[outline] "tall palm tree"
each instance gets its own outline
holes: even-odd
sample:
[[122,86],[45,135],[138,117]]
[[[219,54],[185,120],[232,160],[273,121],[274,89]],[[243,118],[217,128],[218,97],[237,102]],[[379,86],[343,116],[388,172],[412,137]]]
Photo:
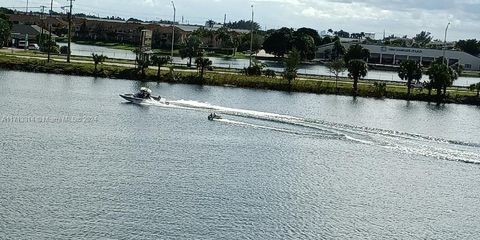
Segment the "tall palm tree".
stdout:
[[146,74],[146,70],[150,65],[151,63],[149,59],[145,58],[139,58],[136,60],[138,67],[138,69],[139,71],[140,69],[142,78],[145,78]]
[[99,62],[100,64],[103,63],[107,58],[107,57],[101,54],[96,54],[92,53],[92,58],[94,62],[95,69],[95,73],[97,73],[97,69]]
[[169,63],[171,58],[168,56],[153,55],[151,58],[152,63],[158,67],[157,74],[157,78],[160,79],[161,73],[161,67],[168,63],[168,61]]
[[336,92],[338,92],[338,85],[339,75],[346,71],[345,61],[339,58],[328,63],[327,64],[329,71],[335,75],[335,80]]
[[212,65],[212,61],[211,60],[207,58],[200,57],[196,59],[195,63],[200,70],[200,79],[203,80],[204,73],[205,69],[211,66]]
[[350,60],[355,59],[361,59],[365,61],[367,61],[370,56],[370,52],[369,50],[364,48],[360,45],[358,44],[354,44],[356,45],[350,45],[349,49],[347,51],[344,56],[344,60],[348,63]]
[[437,100],[441,102],[442,90],[445,89],[451,83],[449,82],[453,82],[451,79],[452,77],[449,71],[449,67],[447,65],[440,63],[433,63],[429,69],[428,69],[427,73],[429,76],[430,82],[432,89],[436,89],[437,93]]
[[449,66],[448,68],[449,80],[446,85],[443,86],[443,93],[445,97],[447,92],[447,87],[449,87],[453,86],[453,82],[458,79],[459,74],[458,73],[453,67]]
[[398,73],[399,77],[403,80],[407,80],[407,94],[408,98],[410,97],[411,93],[411,89],[412,81],[414,80],[419,81],[422,77],[422,68],[421,64],[415,61],[411,60],[406,60],[408,61],[403,61],[400,65],[399,71]]
[[187,40],[180,50],[180,56],[182,59],[187,58],[189,58],[188,66],[190,67],[192,63],[192,58],[201,56],[202,55],[202,51],[199,47],[203,44],[202,43],[200,39],[197,35],[191,35]]
[[289,87],[291,87],[291,83],[297,76],[298,69],[298,65],[300,64],[301,59],[301,55],[299,51],[295,48],[293,50],[289,52],[288,56],[284,59],[284,71],[283,75],[284,79],[287,79]]
[[348,62],[347,67],[347,68],[349,72],[348,76],[354,80],[353,89],[353,93],[355,97],[358,93],[358,82],[359,78],[362,78],[366,76],[368,72],[368,67],[366,62],[362,60],[358,59],[353,59]]

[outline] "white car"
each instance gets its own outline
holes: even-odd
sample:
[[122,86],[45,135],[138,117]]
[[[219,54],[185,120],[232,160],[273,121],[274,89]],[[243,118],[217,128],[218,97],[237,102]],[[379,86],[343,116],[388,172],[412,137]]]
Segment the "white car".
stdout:
[[28,49],[31,50],[39,50],[40,48],[38,44],[29,44],[29,45]]

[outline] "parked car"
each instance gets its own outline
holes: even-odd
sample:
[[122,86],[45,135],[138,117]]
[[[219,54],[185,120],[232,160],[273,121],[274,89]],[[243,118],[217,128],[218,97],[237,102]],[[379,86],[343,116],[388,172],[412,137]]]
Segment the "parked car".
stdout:
[[29,45],[28,49],[31,50],[39,50],[40,48],[38,44],[29,44]]

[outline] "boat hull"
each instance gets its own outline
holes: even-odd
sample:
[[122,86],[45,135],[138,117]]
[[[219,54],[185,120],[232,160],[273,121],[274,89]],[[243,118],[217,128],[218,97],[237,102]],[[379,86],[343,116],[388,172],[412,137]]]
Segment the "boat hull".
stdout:
[[122,94],[119,96],[126,100],[133,103],[138,104],[146,103],[151,100],[154,100],[152,99],[148,99],[138,98],[133,95],[133,94]]
[[169,105],[169,102],[166,102],[163,98],[163,102],[161,97],[151,97],[147,99],[142,98],[138,98],[136,97],[132,94],[120,94],[119,96],[128,101],[132,103],[139,104],[159,103],[163,103],[164,104]]

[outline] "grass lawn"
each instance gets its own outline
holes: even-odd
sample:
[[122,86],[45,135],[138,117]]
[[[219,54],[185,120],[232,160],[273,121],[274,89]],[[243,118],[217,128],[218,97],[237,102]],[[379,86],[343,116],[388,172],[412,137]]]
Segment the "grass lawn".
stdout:
[[[247,76],[238,71],[229,71],[218,69],[214,71],[206,71],[204,81],[199,80],[197,71],[193,69],[175,66],[175,78],[166,70],[167,65],[163,70],[160,79],[156,76],[156,68],[147,68],[145,76],[140,76],[139,71],[134,69],[134,61],[121,61],[113,60],[99,66],[100,72],[95,73],[93,61],[88,57],[74,57],[72,63],[65,63],[65,56],[52,56],[52,63],[46,63],[46,55],[33,52],[24,52],[14,55],[3,51],[0,55],[0,67],[7,69],[86,76],[93,76],[129,79],[145,81],[161,81],[216,85],[222,86],[226,85],[239,87],[315,93],[322,94],[329,94],[352,95],[353,80],[346,78],[340,78],[336,89],[335,79],[327,76],[299,77],[290,84],[280,77],[252,76]],[[367,80],[360,80],[358,86],[358,96],[365,97],[403,99],[408,99],[406,84]],[[476,98],[476,92],[460,87],[448,87],[446,102],[475,104],[480,106],[480,99]],[[428,90],[413,89],[410,100],[430,101],[435,100],[435,91],[432,91],[432,96],[428,95]],[[385,87],[376,83],[385,83]]]

